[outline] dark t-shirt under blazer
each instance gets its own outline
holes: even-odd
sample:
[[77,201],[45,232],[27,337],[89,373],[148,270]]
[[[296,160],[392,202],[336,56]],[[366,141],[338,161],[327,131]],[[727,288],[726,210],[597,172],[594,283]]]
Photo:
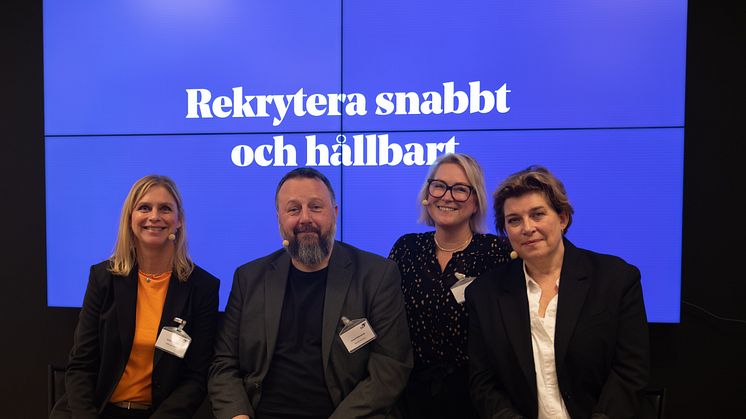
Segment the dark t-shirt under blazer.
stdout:
[[[324,301],[321,345],[324,381],[334,407],[330,419],[397,417],[395,405],[407,381],[412,365],[412,357],[398,269],[392,261],[340,242],[335,241],[329,262]],[[236,271],[222,326],[217,336],[215,358],[210,369],[208,387],[214,415],[219,419],[229,419],[238,414],[256,415],[256,407],[261,404],[264,383],[276,348],[291,258],[285,249],[280,250],[239,267]],[[376,339],[352,353],[348,352],[339,336],[343,326],[341,316],[353,319],[366,318],[377,335]]]
[[313,272],[304,272],[297,269],[291,264],[282,309],[275,350],[268,373],[263,382],[263,395],[256,412],[256,419],[271,418],[303,419],[308,418],[328,418],[334,410],[324,379],[321,346],[324,298],[328,268]]

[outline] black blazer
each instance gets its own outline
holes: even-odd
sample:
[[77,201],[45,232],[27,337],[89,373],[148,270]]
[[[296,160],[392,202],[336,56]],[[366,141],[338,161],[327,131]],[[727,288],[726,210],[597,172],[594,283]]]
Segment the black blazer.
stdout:
[[[412,365],[412,353],[398,268],[394,262],[340,242],[335,241],[329,263],[323,313],[321,358],[328,390],[335,409],[329,419],[350,419],[354,418],[379,419],[399,416],[394,404],[406,385]],[[248,414],[252,419],[261,397],[262,383],[269,369],[275,347],[291,260],[286,250],[282,249],[244,265],[236,270],[220,333],[217,338],[215,359],[210,369],[209,390],[214,416],[219,419],[229,419],[238,414]],[[376,339],[350,355],[338,336],[342,328],[341,315],[350,319],[367,318],[377,335]]]
[[[560,279],[554,347],[559,388],[571,418],[605,417],[614,418],[634,417],[638,409],[640,392],[646,387],[649,371],[649,340],[639,270],[617,257],[600,254],[577,248],[565,239],[565,251]],[[469,346],[470,366],[470,389],[475,405],[483,418],[538,417],[538,404],[528,304],[522,260],[518,259],[481,277],[468,287],[466,303],[470,314]]]
[[[122,375],[130,355],[135,330],[138,271],[136,265],[128,277],[112,275],[108,270],[109,262],[105,261],[91,267],[89,280],[75,335],[65,378],[66,394],[57,404],[52,413],[51,418],[96,418],[102,412]],[[153,418],[190,418],[199,407],[206,393],[206,375],[213,353],[214,332],[216,328],[219,280],[197,266],[186,282],[179,281],[174,273],[170,281],[158,332],[165,326],[174,326],[173,317],[179,317],[187,321],[184,329],[192,339],[184,360],[157,349],[155,350],[152,383]]]

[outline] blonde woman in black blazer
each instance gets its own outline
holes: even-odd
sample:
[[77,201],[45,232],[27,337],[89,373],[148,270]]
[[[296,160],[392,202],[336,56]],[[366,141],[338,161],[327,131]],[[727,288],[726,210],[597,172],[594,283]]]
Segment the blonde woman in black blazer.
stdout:
[[[124,204],[115,252],[110,259],[92,267],[66,373],[66,392],[53,409],[51,418],[189,418],[198,409],[206,393],[206,373],[213,354],[213,338],[217,319],[219,281],[192,262],[187,252],[184,213],[180,196],[173,181],[166,177],[151,175],[141,179],[134,184]],[[175,326],[174,317],[187,321],[184,328],[192,340],[183,359],[154,347],[154,338],[166,326]],[[151,315],[149,325],[140,305],[153,302],[142,289],[160,280],[166,294],[154,304],[162,310],[159,321]],[[143,379],[132,384],[133,361],[138,355],[145,360],[146,368],[139,370]],[[139,393],[145,395],[132,400],[113,400],[113,395]],[[138,337],[149,334],[153,342],[138,341]],[[148,327],[151,331],[143,333],[142,327]]]

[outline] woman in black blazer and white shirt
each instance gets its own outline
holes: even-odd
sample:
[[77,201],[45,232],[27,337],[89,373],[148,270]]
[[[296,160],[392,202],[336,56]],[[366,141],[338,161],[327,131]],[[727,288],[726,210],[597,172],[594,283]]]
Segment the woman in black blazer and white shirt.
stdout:
[[507,178],[495,191],[494,202],[497,231],[507,235],[514,250],[513,261],[479,278],[468,288],[466,302],[470,313],[469,346],[471,396],[483,418],[635,418],[641,392],[647,383],[649,366],[649,345],[639,270],[618,257],[600,254],[577,248],[564,236],[572,221],[573,210],[562,183],[543,167],[532,166]]
[[[194,264],[188,254],[184,213],[181,197],[173,181],[165,176],[150,175],[138,180],[131,189],[123,206],[115,252],[110,259],[92,267],[66,373],[66,393],[52,410],[51,418],[190,418],[200,405],[206,393],[206,375],[213,351],[213,338],[217,317],[219,280]],[[175,317],[185,321],[183,329],[192,339],[182,358],[156,347],[156,340],[165,327],[177,326]]]

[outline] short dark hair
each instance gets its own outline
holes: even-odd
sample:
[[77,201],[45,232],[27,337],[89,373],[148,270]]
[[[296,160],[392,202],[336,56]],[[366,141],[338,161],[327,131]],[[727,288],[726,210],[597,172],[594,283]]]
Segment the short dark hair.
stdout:
[[284,183],[289,180],[297,178],[316,179],[322,181],[327,188],[330,194],[332,203],[335,207],[337,205],[335,193],[327,177],[316,169],[308,167],[300,167],[289,172],[284,175],[278,184],[275,194],[276,209],[278,206],[278,202],[277,202],[279,191]]
[[546,168],[538,165],[534,165],[508,176],[498,187],[493,196],[494,200],[493,204],[494,208],[496,230],[502,234],[506,234],[505,223],[504,203],[509,198],[519,197],[532,192],[537,192],[543,195],[556,213],[567,215],[567,225],[564,231],[566,232],[571,224],[574,210],[570,203],[563,183]]

